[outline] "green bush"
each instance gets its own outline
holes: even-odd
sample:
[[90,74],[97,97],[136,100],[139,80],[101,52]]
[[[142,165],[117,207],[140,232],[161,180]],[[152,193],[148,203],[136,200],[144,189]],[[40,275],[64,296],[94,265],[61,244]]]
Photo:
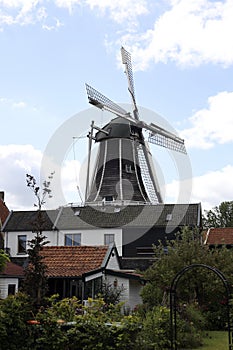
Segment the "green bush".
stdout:
[[197,304],[184,304],[179,307],[177,317],[177,340],[180,347],[186,349],[193,349],[198,346],[202,345],[203,339],[203,332],[206,327],[206,322],[205,317],[199,308]]
[[[144,305],[140,306],[134,314],[126,316],[122,314],[122,304],[106,306],[104,299],[89,300],[89,306],[85,307],[75,298],[68,298],[58,301],[58,296],[54,296],[47,300],[46,306],[39,309],[34,316],[32,312],[32,305],[26,295],[18,294],[0,301],[0,348],[10,350],[63,350],[90,350],[112,350],[116,349],[127,350],[160,350],[169,349],[170,343],[170,310],[162,306],[155,306],[152,310],[148,310]],[[202,344],[202,332],[206,327],[205,319],[197,304],[180,304],[177,311],[177,340],[180,348],[194,348]],[[31,324],[27,322],[33,320]]]
[[[156,306],[151,310],[147,310],[141,307],[139,309],[139,313],[142,320],[142,328],[138,337],[138,343],[141,349],[150,350],[162,350],[170,348],[171,329],[170,328],[170,309],[163,306]],[[205,329],[205,319],[203,315],[196,304],[183,305],[177,309],[177,341],[180,348],[185,349],[194,348],[201,345],[202,343],[203,330]]]
[[135,340],[139,327],[139,318],[136,316],[123,316],[120,311],[121,309],[121,304],[117,305],[111,305],[106,309],[103,299],[93,300],[89,299],[89,307],[83,307],[76,298],[68,299],[64,299],[56,302],[56,298],[52,298],[49,306],[41,309],[37,315],[37,319],[40,323],[40,326],[33,327],[35,343],[33,348],[46,350],[53,349],[58,349],[73,350],[80,349],[84,350],[89,349],[97,350],[101,349],[105,350],[120,349],[135,349]]
[[14,350],[18,349],[22,350],[26,349],[30,349],[31,341],[31,337],[30,330],[27,324],[27,320],[29,320],[33,316],[31,313],[31,305],[27,296],[23,294],[18,294],[15,296],[10,296],[5,299],[0,301],[0,345],[1,349]]
[[[170,340],[170,312],[168,308],[161,306],[157,306],[148,311],[144,314],[144,318],[142,320],[142,328],[138,337],[138,343],[141,349],[147,349],[160,350],[169,348]],[[142,313],[140,309],[140,313],[143,318]]]

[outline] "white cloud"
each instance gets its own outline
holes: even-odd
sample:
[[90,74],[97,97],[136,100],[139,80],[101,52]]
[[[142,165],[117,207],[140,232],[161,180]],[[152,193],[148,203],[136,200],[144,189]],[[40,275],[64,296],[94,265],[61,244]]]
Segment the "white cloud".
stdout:
[[[233,45],[230,34],[233,30],[233,0],[214,1],[210,0],[169,0],[165,3],[161,0],[158,4],[154,4],[147,0],[62,0],[54,0],[53,5],[58,8],[67,9],[72,16],[76,7],[83,8],[88,8],[97,15],[104,16],[116,23],[119,27],[111,41],[107,39],[106,46],[119,46],[119,42],[127,47],[133,55],[136,69],[145,70],[151,62],[166,62],[170,60],[184,66],[205,64],[209,63],[220,64],[226,67],[233,63]],[[13,24],[26,25],[40,23],[44,30],[53,30],[58,28],[63,24],[60,18],[55,17],[46,0],[0,0],[0,27]],[[164,4],[168,4],[161,15],[156,17],[157,6],[161,9]],[[154,18],[154,25],[151,26],[152,15]]]
[[[0,145],[0,157],[1,179],[1,185],[0,190],[5,192],[5,202],[10,210],[33,210],[36,199],[34,195],[26,185],[26,174],[28,173],[34,176],[39,186],[41,187],[40,181],[47,179],[51,172],[49,169],[47,174],[41,174],[42,151],[36,149],[31,145],[12,145]],[[80,162],[73,160],[65,160],[61,167],[57,167],[51,184],[52,198],[46,202],[45,208],[56,208],[60,205],[63,205],[70,202],[81,202],[78,185],[80,180]],[[57,203],[56,190],[57,192],[57,186],[60,186],[64,197],[62,202]],[[43,178],[39,179],[41,175]]]
[[1,179],[1,190],[5,192],[5,199],[6,203],[11,210],[15,209],[24,208],[33,208],[34,200],[32,195],[26,186],[26,173],[29,173],[38,178],[38,177],[42,155],[41,151],[37,150],[30,145],[16,145],[12,144],[6,146],[0,145],[0,157]]
[[126,34],[122,39],[133,53],[135,62],[138,69],[146,69],[151,61],[165,63],[169,60],[173,61],[180,65],[198,65],[208,63],[221,64],[226,67],[233,63],[233,45],[230,34],[233,30],[233,4],[232,0],[219,1],[201,0],[170,0],[170,10],[166,11],[155,21],[154,28],[149,29],[143,33],[139,33],[135,35]]
[[16,25],[31,25],[40,22],[44,23],[48,16],[47,11],[45,6],[42,6],[43,2],[46,4],[46,1],[40,0],[0,0],[0,22],[1,32],[5,26]]
[[24,101],[16,101],[11,98],[5,97],[0,97],[0,104],[3,104],[8,106],[12,108],[25,108],[27,107],[27,103]]
[[[233,188],[232,184],[233,172],[233,165],[228,165],[221,169],[216,171],[212,171],[192,179],[192,195],[189,202],[196,203],[201,202],[203,210],[209,210],[214,207],[219,205],[222,201],[228,201],[232,200],[233,196]],[[176,202],[178,195],[180,183],[178,181],[174,181],[166,186],[166,191],[169,197],[169,202]]]
[[86,0],[86,3],[90,6],[91,10],[99,9],[103,14],[107,13],[111,19],[120,24],[129,22],[135,24],[138,17],[142,15],[148,14],[147,1],[143,0],[118,0],[114,1],[110,0],[101,0],[103,1],[95,0]]
[[85,2],[82,0],[55,0],[55,4],[59,7],[66,8],[68,9],[70,14],[72,14],[73,11],[75,6],[78,5],[80,5]]
[[[75,7],[87,7],[98,15],[105,15],[118,24],[124,23],[127,28],[132,28],[138,24],[137,20],[139,16],[144,15],[148,13],[147,0],[100,0],[102,1],[94,0],[55,0],[54,5],[59,8],[64,8],[68,10],[71,16],[74,13]],[[61,22],[60,19],[55,19],[55,25],[48,24],[46,20],[51,19],[51,12],[47,6],[47,0],[0,0],[0,5],[1,9],[0,14],[0,26],[16,24],[21,25],[27,25],[34,24],[38,22],[42,22],[42,29],[49,30],[55,29],[61,26]]]
[[25,108],[27,106],[25,102],[21,101],[20,102],[14,103],[13,102],[13,107],[16,108]]
[[59,19],[55,18],[55,20],[54,18],[55,24],[51,25],[45,24],[42,25],[42,29],[50,31],[53,30],[57,29],[64,25]]
[[187,147],[200,148],[207,149],[213,147],[217,143],[221,144],[228,143],[233,141],[233,92],[221,92],[214,96],[208,98],[208,108],[202,109],[196,112],[189,120],[191,124],[190,128],[180,132],[181,137],[185,139]]
[[108,0],[104,0],[98,1],[100,0],[55,0],[55,4],[59,7],[67,8],[71,14],[77,5],[83,6],[87,6],[96,13],[104,15],[108,15],[112,20],[118,23],[129,22],[136,19],[139,16],[144,15],[148,13],[148,8],[146,0],[114,0],[116,1]]
[[81,203],[83,199],[84,201],[84,195],[81,191],[79,182],[80,168],[80,163],[76,160],[66,160],[63,165],[61,171],[61,184],[63,193],[66,200],[66,203],[77,202]]

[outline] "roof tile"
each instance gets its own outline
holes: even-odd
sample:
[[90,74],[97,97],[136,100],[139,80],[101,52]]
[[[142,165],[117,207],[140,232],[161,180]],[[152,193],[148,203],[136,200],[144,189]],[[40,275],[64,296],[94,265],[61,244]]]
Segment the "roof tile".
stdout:
[[206,244],[211,245],[233,245],[233,227],[226,227],[224,228],[211,228],[208,234],[208,230],[207,233],[207,237],[206,235],[207,241],[206,239]]
[[56,246],[45,246],[42,251],[42,255],[44,256],[44,260],[43,260],[47,267],[47,273],[48,277],[78,277],[87,272],[100,268],[106,255],[108,250],[108,246]]
[[24,269],[22,267],[11,262],[7,262],[5,267],[2,273],[1,274],[1,275],[8,276],[15,276],[22,277],[24,274]]

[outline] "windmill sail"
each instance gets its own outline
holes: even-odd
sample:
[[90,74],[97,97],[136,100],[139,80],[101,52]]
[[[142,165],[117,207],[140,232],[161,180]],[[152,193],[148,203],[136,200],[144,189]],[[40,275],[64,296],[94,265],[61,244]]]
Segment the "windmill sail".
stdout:
[[134,85],[133,74],[132,68],[131,57],[130,53],[123,47],[121,48],[122,62],[125,66],[126,71],[125,72],[127,76],[128,82],[128,89],[132,99],[133,109],[133,114],[135,119],[138,120],[139,120],[138,108],[137,107],[136,102]]
[[89,103],[101,109],[104,109],[109,111],[119,116],[129,116],[129,113],[126,111],[121,107],[102,94],[98,91],[92,87],[90,85],[86,84],[86,89],[89,101]]
[[148,141],[154,144],[173,150],[186,154],[186,149],[184,144],[184,140],[172,133],[152,123],[148,125],[147,123],[142,122],[143,127],[150,132],[149,135]]

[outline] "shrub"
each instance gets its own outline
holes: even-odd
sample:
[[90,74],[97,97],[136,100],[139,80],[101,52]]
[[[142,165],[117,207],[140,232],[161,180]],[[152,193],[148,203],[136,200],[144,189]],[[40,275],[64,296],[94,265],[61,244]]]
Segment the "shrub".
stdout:
[[5,299],[0,301],[0,335],[1,345],[0,345],[2,349],[14,350],[18,349],[22,350],[30,348],[32,338],[31,337],[30,330],[27,325],[27,320],[32,319],[31,309],[31,305],[27,296],[20,293],[15,296],[9,296]]
[[169,348],[170,338],[170,320],[169,322],[170,313],[169,309],[165,307],[161,306],[156,306],[151,310],[146,312],[143,320],[142,321],[142,328],[140,333],[138,337],[138,342],[142,349],[148,349],[160,350],[164,349]]
[[57,302],[55,297],[50,300],[50,305],[45,308],[41,308],[36,318],[40,321],[40,326],[33,329],[35,342],[34,349],[41,349],[45,350],[54,349],[58,349],[73,350],[80,349],[84,350],[89,349],[97,350],[101,349],[105,350],[120,349],[135,349],[134,343],[139,327],[139,320],[137,316],[123,316],[120,311],[122,305],[110,305],[106,310],[104,299],[89,299],[89,306],[83,307],[76,298],[66,299]]

